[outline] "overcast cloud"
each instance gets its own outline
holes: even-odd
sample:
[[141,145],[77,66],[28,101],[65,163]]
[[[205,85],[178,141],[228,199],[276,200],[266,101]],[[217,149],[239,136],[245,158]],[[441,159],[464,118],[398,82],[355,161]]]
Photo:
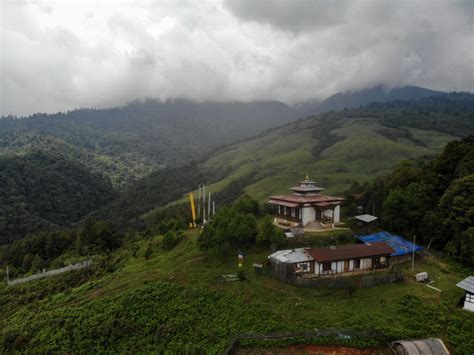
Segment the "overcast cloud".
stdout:
[[1,113],[21,115],[37,112],[56,112],[81,107],[107,107],[146,97],[168,98],[181,97],[199,100],[239,100],[274,99],[290,103],[315,98],[324,98],[338,91],[357,90],[380,84],[390,86],[417,85],[439,90],[474,91],[474,1],[414,1],[296,0],[152,1],[67,1],[1,0]]

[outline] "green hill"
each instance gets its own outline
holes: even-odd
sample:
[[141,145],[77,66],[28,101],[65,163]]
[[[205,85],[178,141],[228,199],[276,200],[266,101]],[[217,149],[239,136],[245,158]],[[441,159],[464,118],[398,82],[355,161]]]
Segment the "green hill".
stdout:
[[388,103],[373,104],[360,108],[324,113],[304,119],[273,129],[253,138],[221,148],[199,163],[153,173],[143,179],[122,194],[105,212],[114,215],[135,217],[171,203],[178,204],[186,201],[182,194],[193,190],[201,183],[205,183],[214,195],[217,205],[229,202],[246,193],[262,202],[270,195],[284,193],[307,173],[330,193],[337,194],[347,190],[354,181],[363,182],[390,171],[401,160],[433,156],[442,150],[446,143],[456,138],[465,136],[474,132],[474,95],[459,93],[442,95],[411,101],[396,101]]
[[[457,137],[464,136],[474,132],[474,120],[473,95],[465,94],[462,99],[456,95],[423,99],[414,104],[396,102],[389,104],[375,104],[362,108],[325,113],[272,130],[266,134],[220,150],[199,166],[203,171],[220,169],[232,171],[225,178],[209,186],[210,191],[219,192],[232,181],[252,176],[242,191],[262,201],[271,194],[284,193],[307,173],[331,193],[339,193],[345,190],[355,181],[362,182],[389,171],[395,164],[404,159],[432,156],[441,150],[446,143]],[[468,101],[467,106],[453,110],[462,102]],[[440,108],[432,106],[437,102]]]
[[99,173],[108,177],[115,187],[124,187],[156,169],[180,166],[196,159],[200,159],[211,150],[221,145],[251,136],[266,129],[289,122],[297,118],[296,112],[283,103],[275,101],[239,102],[195,102],[187,100],[175,100],[163,101],[149,99],[130,103],[122,107],[106,109],[80,109],[64,113],[50,114],[36,114],[29,117],[1,117],[0,122],[0,153],[25,153],[35,150],[54,153],[79,162],[95,173]]
[[0,156],[0,244],[4,244],[23,237],[28,234],[40,231],[55,226],[64,226],[78,221],[85,215],[107,204],[114,198],[115,194],[110,183],[100,176],[92,174],[83,166],[75,162],[70,161],[60,156],[36,152],[21,156]]

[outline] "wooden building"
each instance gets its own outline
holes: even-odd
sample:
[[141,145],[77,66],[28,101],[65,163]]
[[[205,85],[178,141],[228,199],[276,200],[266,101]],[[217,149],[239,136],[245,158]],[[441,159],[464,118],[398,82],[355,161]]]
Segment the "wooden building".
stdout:
[[[303,274],[320,276],[361,273],[373,270],[389,268],[390,262],[390,254],[395,251],[385,243],[351,244],[321,248],[304,248],[289,250],[283,250],[275,252],[268,257],[271,265],[274,270],[288,270],[294,274]],[[281,267],[282,263],[285,267]]]
[[290,188],[294,194],[286,195],[271,196],[267,202],[275,206],[275,222],[278,226],[285,227],[305,227],[312,223],[318,223],[322,229],[332,229],[336,224],[340,222],[340,205],[344,198],[330,196],[320,193],[325,189],[318,186],[306,176],[306,179],[300,182],[298,186]]

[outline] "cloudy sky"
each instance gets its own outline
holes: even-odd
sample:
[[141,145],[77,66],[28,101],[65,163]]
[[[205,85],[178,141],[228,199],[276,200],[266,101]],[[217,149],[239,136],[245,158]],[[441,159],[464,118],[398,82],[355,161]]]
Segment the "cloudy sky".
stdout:
[[324,98],[338,91],[357,90],[380,84],[389,86],[417,85],[439,90],[474,91],[474,1],[426,0],[422,1],[288,0],[224,0],[196,1],[137,0],[131,1],[109,0],[54,0],[1,0],[1,62],[0,95],[1,113],[21,115],[37,112],[56,112],[81,107],[107,107],[146,97],[168,98],[182,97],[200,100],[238,100],[275,99],[290,103],[313,98]]

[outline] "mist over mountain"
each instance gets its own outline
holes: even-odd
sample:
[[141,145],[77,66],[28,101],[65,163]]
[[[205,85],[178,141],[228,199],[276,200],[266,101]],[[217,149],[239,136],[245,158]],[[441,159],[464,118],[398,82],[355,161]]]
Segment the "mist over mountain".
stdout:
[[375,102],[383,102],[399,100],[414,100],[425,97],[440,95],[442,92],[415,86],[405,86],[397,88],[388,88],[382,85],[378,85],[374,87],[357,91],[348,91],[337,93],[327,98],[322,101],[314,100],[307,101],[296,104],[295,107],[301,114],[306,115],[329,111],[362,106]]
[[26,117],[16,118],[11,116],[0,118],[0,154],[23,153],[38,150],[55,154],[78,161],[94,173],[103,175],[110,179],[116,188],[122,188],[157,169],[182,166],[193,160],[201,159],[218,147],[236,142],[259,134],[265,131],[316,113],[360,106],[372,102],[385,102],[393,100],[410,100],[442,93],[426,89],[412,86],[387,90],[381,85],[370,89],[354,92],[338,93],[321,102],[316,101],[300,103],[293,107],[279,101],[225,102],[207,101],[199,102],[181,99],[163,101],[152,99],[131,102],[123,106],[107,109],[86,108],[57,114],[36,114]]

